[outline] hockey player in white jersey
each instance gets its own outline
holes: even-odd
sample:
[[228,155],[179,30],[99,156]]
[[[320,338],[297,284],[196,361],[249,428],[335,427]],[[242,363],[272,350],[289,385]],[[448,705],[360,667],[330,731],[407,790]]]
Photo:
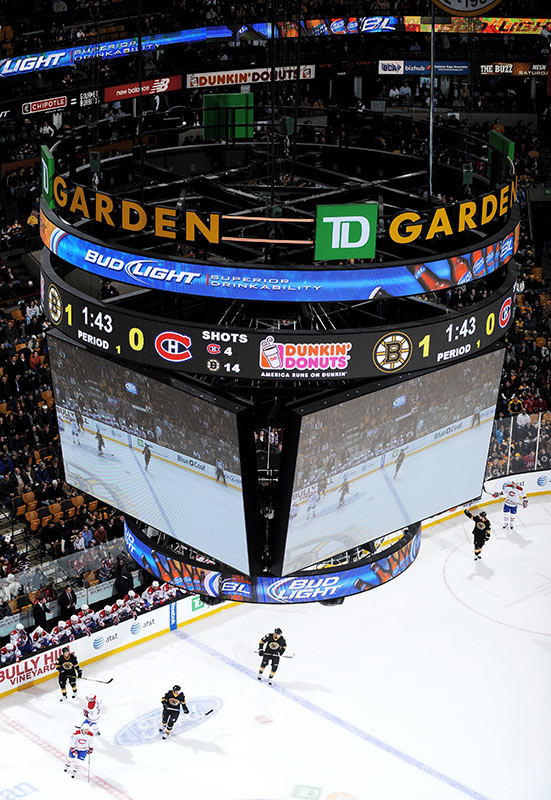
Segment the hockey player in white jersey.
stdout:
[[58,645],[64,643],[74,640],[74,636],[70,625],[69,627],[66,622],[60,620],[57,626],[54,627],[51,632],[52,641],[54,645]]
[[141,597],[133,590],[130,590],[124,599],[124,603],[131,616],[135,619],[137,618],[137,614],[144,609],[145,604]]
[[99,700],[96,695],[91,695],[86,698],[87,702],[83,712],[85,718],[82,725],[88,725],[94,734],[95,735],[100,735],[99,726],[99,719],[101,715],[101,705]]
[[158,581],[153,581],[151,585],[143,592],[141,597],[145,604],[147,610],[162,603],[164,599],[163,593],[161,589]]
[[306,519],[316,516],[316,510],[320,497],[317,485],[311,494],[310,493],[306,514]]
[[129,618],[129,614],[124,604],[123,600],[118,598],[111,608],[111,614],[116,624],[124,620]]
[[96,614],[87,604],[83,604],[78,614],[79,621],[91,631],[92,631],[98,628],[98,625],[96,621]]
[[67,760],[64,768],[64,772],[70,772],[71,778],[75,778],[81,765],[84,761],[86,757],[91,755],[93,751],[93,731],[89,725],[83,727],[77,726],[72,735]]
[[0,649],[0,666],[6,666],[21,660],[21,654],[16,645],[9,643]]
[[102,628],[110,625],[115,624],[116,621],[112,613],[112,605],[105,605],[103,609],[96,613],[96,621],[99,627]]
[[505,500],[503,510],[504,516],[503,529],[509,528],[513,529],[518,506],[520,503],[526,509],[528,501],[522,485],[518,482],[514,480],[510,480],[504,484],[501,492],[495,492],[492,497],[496,498],[502,495]]
[[80,432],[78,424],[76,420],[72,420],[71,423],[71,427],[72,439],[73,443],[77,443],[80,447],[81,445],[79,436]]
[[31,634],[31,640],[35,649],[37,650],[44,649],[51,646],[53,644],[51,635],[40,626],[38,626]]
[[178,598],[180,595],[178,588],[169,582],[166,582],[161,585],[160,589],[163,594],[163,598],[164,602],[170,602]]
[[25,630],[24,626],[20,623],[18,623],[15,628],[10,634],[10,643],[16,646],[23,657],[30,655],[34,650],[33,644],[29,635]]
[[73,614],[67,624],[71,627],[74,637],[82,636],[86,635],[87,636],[91,636],[91,630],[77,614]]

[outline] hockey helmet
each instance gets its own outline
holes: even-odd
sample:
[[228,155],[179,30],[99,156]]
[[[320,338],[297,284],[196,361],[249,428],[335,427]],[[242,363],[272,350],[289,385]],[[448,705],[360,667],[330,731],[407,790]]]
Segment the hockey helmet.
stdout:
[[155,589],[159,588],[159,582],[157,581],[153,581],[151,585]]
[[136,597],[136,592],[134,590],[130,590],[128,593],[129,598],[133,598],[132,599]]
[[70,652],[68,647],[66,646],[65,645],[62,649],[62,653],[68,653]]
[[282,633],[281,627],[280,629],[279,627],[274,629],[274,634],[278,634],[281,635]]
[[78,616],[74,614],[70,616],[70,621],[74,623],[74,622],[78,622]]
[[16,630],[18,631],[22,631],[24,630],[24,626],[20,623],[18,623],[15,627]]
[[121,598],[117,599],[116,604],[118,607],[122,607],[124,604],[124,602]]
[[111,610],[111,606],[109,605],[105,605],[103,610],[106,612],[110,612]]
[[173,691],[179,691],[181,690],[181,686],[176,684],[176,685],[173,686]]
[[487,517],[487,516],[486,512],[482,510],[482,511],[479,512],[479,516],[483,517]]
[[64,621],[60,620],[58,624],[58,627],[63,630],[66,626],[66,623]]
[[84,613],[85,612],[89,610],[89,605],[85,604],[84,603],[81,607],[81,609]]

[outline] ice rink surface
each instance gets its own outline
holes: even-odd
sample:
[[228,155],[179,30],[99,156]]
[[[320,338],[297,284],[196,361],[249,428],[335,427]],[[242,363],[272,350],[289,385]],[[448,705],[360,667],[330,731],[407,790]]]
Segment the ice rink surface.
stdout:
[[[389,459],[385,465],[350,480],[350,492],[339,509],[340,481],[317,502],[314,518],[307,498],[294,505],[295,515],[289,523],[287,543],[288,551],[283,573],[291,573],[343,551],[437,513],[443,508],[451,508],[478,495],[486,463],[490,419],[482,424],[453,435],[451,442],[445,439],[407,455],[395,479],[395,459]],[[424,486],[433,486],[433,493],[420,491],[420,475]],[[316,554],[310,559],[312,550]]]
[[68,424],[60,433],[67,479],[75,486],[136,517],[186,543],[246,573],[249,569],[246,540],[242,488],[227,485],[154,454],[146,472],[143,452],[105,434],[105,451],[100,457],[95,437],[88,429],[79,436],[80,445],[74,441]]
[[[403,576],[377,589],[345,600],[343,606],[238,606],[84,668],[85,677],[114,680],[109,686],[79,682],[79,700],[60,703],[56,679],[0,699],[0,797],[55,798],[61,796],[147,800],[160,797],[178,800],[330,800],[549,800],[551,785],[551,502],[541,497],[519,512],[515,531],[502,531],[502,503],[487,507],[494,531],[478,563],[473,562],[472,522],[463,516],[426,529],[418,559]],[[62,772],[72,725],[80,720],[84,696],[92,690],[103,700],[102,735],[95,743],[88,784],[86,764],[74,781]],[[253,653],[260,637],[277,626],[282,627],[292,659],[283,659],[273,687],[256,680],[259,658]],[[160,717],[160,697],[175,683],[181,684],[193,713],[181,718],[171,738],[163,742],[156,731]],[[6,794],[19,785],[19,794]]]

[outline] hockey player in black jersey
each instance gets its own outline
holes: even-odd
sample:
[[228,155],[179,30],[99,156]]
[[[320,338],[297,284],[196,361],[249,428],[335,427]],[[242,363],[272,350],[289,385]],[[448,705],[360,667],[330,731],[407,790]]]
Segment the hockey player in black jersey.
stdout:
[[98,455],[103,455],[103,451],[105,447],[105,442],[101,433],[98,426],[95,437],[97,441],[98,451]]
[[349,483],[345,475],[343,479],[340,490],[340,495],[338,503],[338,507],[340,507],[344,504],[346,496],[350,491]]
[[145,471],[148,471],[149,464],[152,456],[152,452],[151,449],[148,444],[146,444],[142,452],[144,456],[145,462]]
[[271,668],[267,684],[272,685],[274,675],[278,668],[281,655],[285,652],[287,645],[280,628],[275,628],[273,633],[266,634],[259,642],[258,652],[262,659],[258,675],[258,680],[262,680],[262,675],[266,666],[271,662]]
[[174,685],[172,689],[168,691],[162,698],[163,711],[162,716],[162,724],[158,731],[163,733],[162,739],[166,739],[171,732],[179,716],[181,708],[185,714],[190,713],[185,701],[185,697],[179,685]]
[[64,647],[56,663],[56,668],[58,671],[58,678],[60,687],[62,694],[61,702],[67,698],[66,684],[68,679],[72,689],[72,698],[75,698],[77,694],[77,688],[76,679],[82,677],[82,671],[78,663],[76,655],[70,652],[68,647]]
[[474,560],[476,561],[481,559],[481,552],[484,545],[490,537],[491,525],[487,517],[486,512],[481,511],[477,514],[472,514],[468,509],[463,512],[474,521],[475,525],[473,529],[474,543]]
[[400,469],[405,458],[405,450],[401,449],[396,460],[395,465],[395,471],[394,478],[395,480],[397,476]]

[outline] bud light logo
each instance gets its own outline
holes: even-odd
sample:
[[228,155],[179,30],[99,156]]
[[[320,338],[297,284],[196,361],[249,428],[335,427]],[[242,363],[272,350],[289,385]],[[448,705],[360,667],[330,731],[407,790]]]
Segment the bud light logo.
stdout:
[[182,362],[191,359],[192,355],[190,349],[192,345],[192,341],[189,336],[175,332],[169,331],[158,335],[155,340],[155,349],[159,356],[165,360],[172,362]]
[[499,313],[499,326],[504,329],[508,324],[510,320],[511,316],[512,308],[512,299],[513,298],[509,297],[504,300]]
[[103,636],[99,636],[93,639],[93,646],[95,650],[99,650],[104,645],[105,641]]
[[285,603],[295,601],[317,601],[337,596],[340,582],[340,576],[313,578],[288,578],[277,581],[268,587],[267,595],[274,601],[280,603]]
[[537,479],[537,485],[541,487],[547,486],[548,480],[547,476],[539,476]]
[[138,621],[134,621],[130,628],[130,631],[132,635],[136,635],[140,633],[142,627],[140,622]]

